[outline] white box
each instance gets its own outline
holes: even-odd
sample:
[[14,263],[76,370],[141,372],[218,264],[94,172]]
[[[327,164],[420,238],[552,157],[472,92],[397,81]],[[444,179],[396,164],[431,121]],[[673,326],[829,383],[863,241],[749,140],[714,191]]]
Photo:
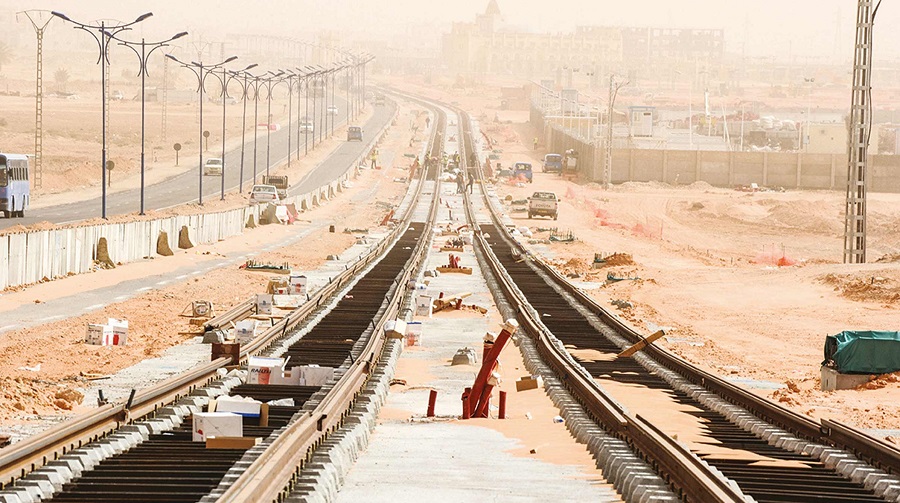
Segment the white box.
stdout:
[[273,302],[273,294],[257,294],[256,307],[257,305],[257,314],[264,314],[268,315],[272,314]]
[[101,345],[103,342],[105,333],[111,333],[111,327],[103,324],[88,324],[85,340],[85,343],[93,345]]
[[416,295],[416,301],[415,316],[424,316],[431,317],[433,309],[433,297],[426,295]]
[[235,329],[234,329],[236,338],[248,337],[251,338],[255,337],[258,325],[258,320],[246,319],[235,323]]
[[192,440],[205,442],[208,437],[243,437],[243,421],[240,415],[229,412],[209,412],[203,413],[199,412],[193,414],[192,431]]
[[421,346],[421,341],[423,326],[421,322],[407,322],[406,346]]
[[270,384],[272,381],[272,376],[276,374],[281,374],[285,361],[284,359],[280,358],[250,357],[248,361],[248,371],[247,384]]
[[290,294],[295,295],[306,295],[307,279],[304,275],[294,275],[292,274],[289,279],[290,289]]
[[385,323],[385,333],[388,338],[403,338],[406,333],[406,322],[403,320],[390,320]]
[[290,369],[291,370],[286,370],[272,374],[270,378],[270,384],[287,385],[301,386],[305,384],[302,378],[302,366],[298,366]]
[[313,365],[299,367],[302,372],[301,380],[305,386],[322,386],[332,379],[334,376],[335,369],[332,367],[321,367]]
[[258,417],[260,414],[260,409],[262,402],[248,397],[234,396],[222,396],[216,399],[216,408],[215,412],[230,412],[243,416]]

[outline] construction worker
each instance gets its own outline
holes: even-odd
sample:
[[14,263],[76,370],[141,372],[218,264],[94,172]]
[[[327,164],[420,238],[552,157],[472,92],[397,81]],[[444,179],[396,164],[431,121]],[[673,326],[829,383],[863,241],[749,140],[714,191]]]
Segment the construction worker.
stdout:
[[533,149],[536,151],[538,148],[538,138],[536,137],[534,137],[533,142]]
[[371,169],[377,169],[377,161],[378,153],[377,149],[373,149],[371,153],[370,160],[371,158]]
[[473,194],[473,190],[474,176],[470,173],[469,173],[466,188],[468,190],[469,194]]

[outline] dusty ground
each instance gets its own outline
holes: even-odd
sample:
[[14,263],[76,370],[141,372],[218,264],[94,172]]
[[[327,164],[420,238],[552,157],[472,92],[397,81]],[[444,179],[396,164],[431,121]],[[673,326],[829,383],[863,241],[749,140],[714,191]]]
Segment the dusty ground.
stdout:
[[[178,316],[193,299],[209,299],[220,312],[264,289],[269,275],[231,268],[225,268],[109,305],[85,315],[43,325],[3,333],[0,339],[0,419],[9,424],[37,419],[41,415],[59,415],[78,408],[82,398],[77,391],[82,373],[109,374],[145,359],[159,355],[165,350],[197,335],[197,329],[188,325],[189,318]],[[408,185],[393,180],[406,177],[409,160],[402,155],[417,150],[409,146],[412,133],[404,126],[416,122],[420,131],[424,130],[424,115],[417,117],[413,112],[419,108],[401,107],[399,123],[405,127],[393,127],[379,148],[385,161],[393,154],[393,163],[380,170],[364,170],[351,188],[319,208],[301,214],[302,221],[330,221],[340,230],[329,234],[326,226],[303,241],[303,246],[290,246],[256,256],[258,261],[287,262],[297,269],[314,269],[330,254],[339,254],[354,242],[354,236],[339,232],[342,228],[375,228],[392,206],[398,204]],[[55,301],[86,291],[215,259],[220,254],[242,250],[252,251],[297,230],[286,226],[271,225],[260,227],[228,240],[179,252],[175,256],[124,265],[114,269],[76,276],[3,293],[0,315],[26,303]],[[124,318],[129,321],[129,344],[124,347],[86,346],[83,341],[86,324],[104,322],[107,317]],[[331,149],[317,149],[316,154],[302,160],[304,172],[316,164]],[[203,210],[242,203],[239,195],[228,200],[203,206]],[[182,213],[201,210],[196,207],[174,209]],[[39,365],[39,372],[23,369]]]
[[[660,326],[673,328],[661,344],[694,363],[813,417],[836,418],[866,428],[897,428],[900,424],[900,384],[896,375],[882,377],[862,389],[825,392],[817,390],[825,336],[849,329],[895,330],[900,294],[900,266],[897,262],[900,245],[900,194],[869,194],[869,265],[842,265],[843,193],[822,191],[745,193],[698,183],[683,187],[654,183],[627,183],[605,190],[595,184],[580,184],[562,180],[559,176],[536,172],[532,186],[502,185],[498,192],[520,201],[536,190],[553,190],[563,199],[559,220],[528,219],[526,213],[512,212],[513,220],[535,232],[532,248],[576,280],[603,284],[607,275],[641,278],[606,284],[590,291],[596,299],[629,321],[638,331],[648,334]],[[527,111],[499,111],[499,85],[453,90],[450,81],[436,81],[432,88],[412,78],[394,85],[449,102],[454,101],[482,120],[482,128],[502,150],[501,161],[506,166],[518,160],[529,160],[538,167],[545,150],[531,151],[531,139],[537,135],[527,123]],[[591,270],[594,254],[622,254],[604,269]],[[573,243],[548,242],[550,227],[576,235]],[[634,307],[621,309],[610,302],[623,299]]]

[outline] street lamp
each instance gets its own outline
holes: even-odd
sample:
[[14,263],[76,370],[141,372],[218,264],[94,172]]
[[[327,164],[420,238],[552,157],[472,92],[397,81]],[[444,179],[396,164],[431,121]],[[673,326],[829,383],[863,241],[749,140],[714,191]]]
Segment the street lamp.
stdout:
[[[315,102],[313,102],[313,117],[309,118],[309,87],[313,78],[317,76],[320,72],[312,66],[306,66],[303,70],[307,72],[304,76],[305,102],[305,113],[306,121],[311,125],[315,125]],[[308,155],[310,136],[312,137],[313,145],[313,149],[315,146],[315,131],[313,130],[311,135],[308,127],[305,127],[304,132],[304,155]]]
[[[109,38],[114,39],[121,45],[129,48],[135,53],[139,60],[139,74],[141,78],[141,147],[140,162],[141,176],[140,199],[140,215],[145,215],[145,99],[145,79],[148,74],[148,63],[150,55],[158,48],[168,46],[168,43],[187,35],[187,32],[182,32],[164,41],[147,43],[143,37],[140,42],[134,42],[123,40],[108,32],[104,32]],[[149,51],[146,50],[147,45],[151,47]],[[140,51],[139,53],[136,46],[140,46]]]
[[268,105],[267,106],[267,136],[266,169],[266,176],[268,177],[271,164],[270,163],[271,129],[272,114],[271,111],[272,93],[274,86],[278,84],[281,80],[279,79],[284,73],[283,69],[277,72],[279,73],[268,72],[270,75],[264,79],[266,84]]
[[[225,138],[226,134],[226,109],[227,87],[230,80],[237,78],[236,75],[258,66],[254,63],[237,72],[229,71],[223,66],[221,67],[222,71],[221,77],[211,72],[219,80],[222,87],[221,97],[222,103],[222,152],[221,156],[222,164],[222,171],[220,179],[221,185],[221,194],[220,199],[224,201],[225,194],[226,162],[225,164],[226,148]],[[243,142],[243,134],[242,139]]]
[[[204,130],[203,127],[203,107],[205,79],[217,69],[226,64],[237,59],[237,56],[232,56],[222,62],[212,65],[206,65],[202,62],[196,62],[186,63],[179,60],[171,54],[167,54],[166,57],[176,62],[182,66],[190,70],[198,79],[199,103],[199,139],[198,143],[199,159],[199,191],[198,204],[203,205],[203,149],[201,145]],[[222,177],[224,178],[224,157]]]
[[299,76],[291,71],[285,71],[286,75],[285,80],[287,81],[288,89],[288,96],[289,100],[288,105],[289,118],[288,116],[287,154],[288,170],[291,166],[291,157],[292,153],[291,149],[292,145],[291,143],[292,129],[292,115],[293,111],[292,104],[293,89],[294,83],[293,79],[298,77],[298,86],[299,84]]
[[[248,81],[248,77],[252,77],[247,70],[256,66],[256,64],[250,66],[246,69],[240,72],[230,72],[233,78],[243,78],[243,81],[238,80],[239,85],[241,83],[242,93],[243,110],[242,117],[241,155],[239,178],[239,193],[242,193],[243,183],[245,154],[246,118],[247,99],[252,81]],[[256,89],[254,89],[254,99],[256,99]]]
[[[101,208],[101,218],[106,219],[107,179],[107,149],[106,126],[106,67],[109,63],[108,58],[109,37],[115,35],[152,16],[150,12],[144,14],[129,23],[109,27],[109,32],[105,21],[100,21],[100,25],[90,25],[78,22],[57,11],[52,11],[51,14],[73,24],[75,29],[80,29],[90,34],[98,44],[100,50],[98,61],[101,65],[102,137],[101,172],[101,185],[102,189]],[[99,32],[99,36],[94,33],[95,30]]]

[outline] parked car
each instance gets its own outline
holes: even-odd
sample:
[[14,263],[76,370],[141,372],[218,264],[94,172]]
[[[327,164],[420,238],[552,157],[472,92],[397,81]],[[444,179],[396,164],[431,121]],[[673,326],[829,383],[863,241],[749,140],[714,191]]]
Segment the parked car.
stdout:
[[330,115],[338,115],[338,109],[337,107],[332,105],[327,107],[327,113]]
[[223,173],[223,163],[222,159],[218,158],[210,158],[205,161],[204,165],[203,174],[206,176],[221,176]]
[[532,164],[525,162],[516,162],[513,167],[513,171],[512,176],[516,179],[523,179],[529,183],[533,182],[533,177]]
[[271,185],[257,184],[252,187],[249,200],[251,204],[270,203],[276,204],[280,202],[277,189],[275,186]]
[[528,198],[528,218],[530,219],[534,216],[546,216],[551,217],[556,221],[558,214],[558,199],[555,193],[551,192],[535,192],[532,196]]
[[542,171],[545,172],[557,173],[561,173],[563,168],[563,159],[562,155],[554,153],[550,153],[545,155],[543,162]]
[[358,126],[349,126],[347,132],[347,141],[363,141],[363,134],[362,129]]
[[314,132],[314,124],[310,119],[305,119],[300,122],[299,129],[301,133],[309,134]]
[[278,195],[281,200],[285,200],[288,196],[287,190],[289,189],[288,176],[284,175],[264,175],[261,182],[265,185],[271,185],[276,187]]

